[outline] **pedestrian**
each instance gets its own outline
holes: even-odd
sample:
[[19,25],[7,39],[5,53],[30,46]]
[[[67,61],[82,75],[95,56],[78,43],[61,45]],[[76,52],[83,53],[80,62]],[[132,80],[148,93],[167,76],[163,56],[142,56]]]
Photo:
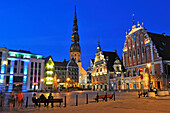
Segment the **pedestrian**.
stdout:
[[8,101],[10,105],[10,108],[9,109],[11,113],[12,109],[12,108],[15,101],[15,95],[13,90],[11,93],[12,94],[10,94],[8,99],[10,100]]
[[37,98],[35,93],[34,93],[32,98],[32,102],[35,103],[35,106],[38,106]]
[[23,95],[21,91],[19,91],[16,96],[17,96],[17,102],[16,100],[17,104],[17,110],[18,112],[21,106],[21,104],[23,97]]
[[58,93],[60,93],[60,87],[58,87]]
[[46,98],[43,93],[42,95],[41,93],[40,100],[44,101],[44,107],[46,107]]

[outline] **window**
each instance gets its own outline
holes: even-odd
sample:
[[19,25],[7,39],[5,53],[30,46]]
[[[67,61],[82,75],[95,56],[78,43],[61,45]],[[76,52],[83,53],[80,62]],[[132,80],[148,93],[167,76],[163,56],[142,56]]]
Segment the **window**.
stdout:
[[97,76],[97,81],[99,81],[98,77]]
[[142,56],[144,56],[144,48],[142,46],[141,53],[142,51]]
[[20,73],[23,73],[23,69],[21,69]]
[[100,81],[103,81],[103,77],[100,77]]
[[21,65],[23,66],[24,65],[24,61],[21,61]]
[[41,70],[39,70],[39,75],[41,75]]
[[35,68],[37,68],[37,62],[35,62]]
[[98,68],[97,71],[98,73]]
[[133,51],[133,57],[135,57],[135,51]]
[[104,79],[106,82],[107,79],[105,75]]
[[15,61],[14,63],[15,67],[17,65],[17,61]]
[[100,72],[102,72],[102,68],[100,68]]
[[11,63],[11,60],[8,60],[8,65],[12,64]]
[[33,75],[33,69],[31,69],[31,75]]
[[0,52],[0,57],[2,57],[2,52]]
[[14,68],[14,73],[17,73],[17,68]]
[[39,69],[41,69],[41,63],[39,63]]
[[129,52],[129,57],[131,57],[131,52]]
[[34,62],[31,62],[31,68],[33,68]]
[[115,67],[117,68],[117,72],[119,72],[119,66]]

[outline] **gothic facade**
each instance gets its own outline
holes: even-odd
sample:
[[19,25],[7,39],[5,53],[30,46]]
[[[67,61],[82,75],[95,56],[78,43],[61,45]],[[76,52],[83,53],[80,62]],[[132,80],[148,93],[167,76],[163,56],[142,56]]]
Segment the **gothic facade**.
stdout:
[[123,63],[127,71],[125,75],[123,80],[125,89],[145,89],[152,88],[163,89],[169,87],[169,83],[170,72],[169,74],[170,66],[170,56],[169,52],[170,46],[170,37],[165,35],[166,34],[159,34],[148,32],[147,31],[143,25],[142,26],[138,23],[137,25],[133,24],[132,28],[129,33],[126,34],[126,40],[124,44],[123,53]]

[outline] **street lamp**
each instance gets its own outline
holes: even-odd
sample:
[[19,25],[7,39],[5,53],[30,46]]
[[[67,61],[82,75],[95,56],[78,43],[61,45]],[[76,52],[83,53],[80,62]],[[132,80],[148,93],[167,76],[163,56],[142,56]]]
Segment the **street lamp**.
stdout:
[[149,76],[149,87],[148,87],[150,90],[150,70],[151,64],[149,63],[148,62],[147,66],[149,70],[149,74],[148,72]]
[[69,77],[67,79],[68,85],[67,88],[69,92],[69,89],[68,89],[70,78]]

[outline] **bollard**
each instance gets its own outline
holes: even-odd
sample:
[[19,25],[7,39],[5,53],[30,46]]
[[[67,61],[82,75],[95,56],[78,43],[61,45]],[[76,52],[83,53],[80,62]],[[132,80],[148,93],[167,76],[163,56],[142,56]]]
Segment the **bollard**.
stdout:
[[13,107],[15,107],[15,98],[14,100]]
[[106,103],[107,101],[107,93],[106,91],[105,98]]
[[66,107],[66,95],[65,98],[65,104],[64,102],[65,106],[63,107]]
[[99,97],[97,92],[97,104],[98,102],[98,97]]
[[86,104],[88,104],[88,94],[86,94]]
[[78,106],[78,95],[76,95],[76,106]]
[[115,91],[114,93],[114,102],[115,100]]
[[39,100],[39,108],[40,106],[40,98]]
[[28,106],[28,97],[27,95],[26,104],[26,109]]

